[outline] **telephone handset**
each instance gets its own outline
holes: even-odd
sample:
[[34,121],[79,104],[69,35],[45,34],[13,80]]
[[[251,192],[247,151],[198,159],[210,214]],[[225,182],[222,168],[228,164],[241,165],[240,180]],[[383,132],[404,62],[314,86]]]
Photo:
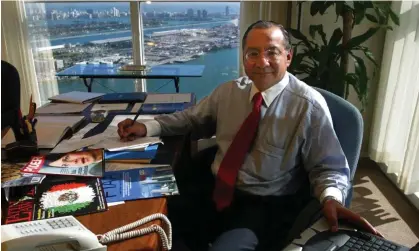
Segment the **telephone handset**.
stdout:
[[[154,214],[140,220],[98,236],[91,232],[72,216],[67,216],[43,220],[5,225],[1,225],[1,250],[12,251],[27,251],[31,250],[42,251],[72,251],[76,250],[83,251],[106,251],[107,247],[103,244],[119,241],[156,232],[160,235],[164,250],[170,250],[172,245],[172,231],[170,222],[164,214]],[[141,229],[125,232],[156,219],[161,219],[166,223],[168,230],[168,236],[160,226],[154,225]]]
[[45,250],[71,250],[94,251],[106,251],[107,247],[101,244],[98,240],[95,234],[90,231],[72,216],[64,216],[64,217],[20,223],[6,225],[2,225],[1,228],[2,243],[1,244],[2,250],[12,251]]

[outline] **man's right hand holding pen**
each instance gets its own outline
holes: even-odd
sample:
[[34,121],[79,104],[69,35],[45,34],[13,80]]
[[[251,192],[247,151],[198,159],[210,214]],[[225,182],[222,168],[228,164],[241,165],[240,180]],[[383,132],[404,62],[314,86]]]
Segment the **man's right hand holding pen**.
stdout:
[[118,124],[118,133],[122,141],[126,142],[127,141],[131,141],[139,137],[145,137],[147,133],[147,131],[146,127],[143,123],[137,122],[135,122],[131,119],[125,119],[125,120],[119,123]]

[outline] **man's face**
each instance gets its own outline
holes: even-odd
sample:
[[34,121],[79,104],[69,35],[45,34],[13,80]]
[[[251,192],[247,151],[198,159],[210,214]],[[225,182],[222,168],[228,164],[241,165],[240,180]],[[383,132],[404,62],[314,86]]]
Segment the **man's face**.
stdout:
[[91,152],[75,152],[73,153],[69,153],[65,155],[59,159],[49,164],[50,166],[59,167],[81,167],[86,166],[90,164],[95,163],[95,159]]
[[292,57],[292,53],[285,50],[283,39],[284,37],[281,31],[277,26],[265,29],[257,28],[250,31],[246,40],[243,55],[244,68],[247,75],[254,83],[260,91],[264,91],[280,81],[284,76],[288,66],[290,65]]

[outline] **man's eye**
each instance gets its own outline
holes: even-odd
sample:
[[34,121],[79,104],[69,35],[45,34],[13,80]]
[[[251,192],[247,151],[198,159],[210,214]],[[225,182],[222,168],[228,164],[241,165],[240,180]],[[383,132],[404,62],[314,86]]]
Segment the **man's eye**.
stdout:
[[269,50],[268,52],[267,50],[267,55],[270,57],[275,57],[280,55],[281,54],[277,51],[273,50]]
[[253,58],[254,57],[258,57],[259,55],[259,53],[257,52],[250,52],[249,51],[248,56]]

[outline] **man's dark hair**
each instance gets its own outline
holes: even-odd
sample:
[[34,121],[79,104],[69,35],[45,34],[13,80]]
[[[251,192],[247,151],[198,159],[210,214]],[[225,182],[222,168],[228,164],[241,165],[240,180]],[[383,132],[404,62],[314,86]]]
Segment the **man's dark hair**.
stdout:
[[291,49],[290,38],[289,34],[283,26],[273,21],[268,21],[260,20],[250,25],[246,31],[243,36],[242,43],[242,50],[244,50],[248,34],[252,29],[267,29],[272,27],[276,27],[280,29],[284,37],[283,41],[285,49],[288,51]]

